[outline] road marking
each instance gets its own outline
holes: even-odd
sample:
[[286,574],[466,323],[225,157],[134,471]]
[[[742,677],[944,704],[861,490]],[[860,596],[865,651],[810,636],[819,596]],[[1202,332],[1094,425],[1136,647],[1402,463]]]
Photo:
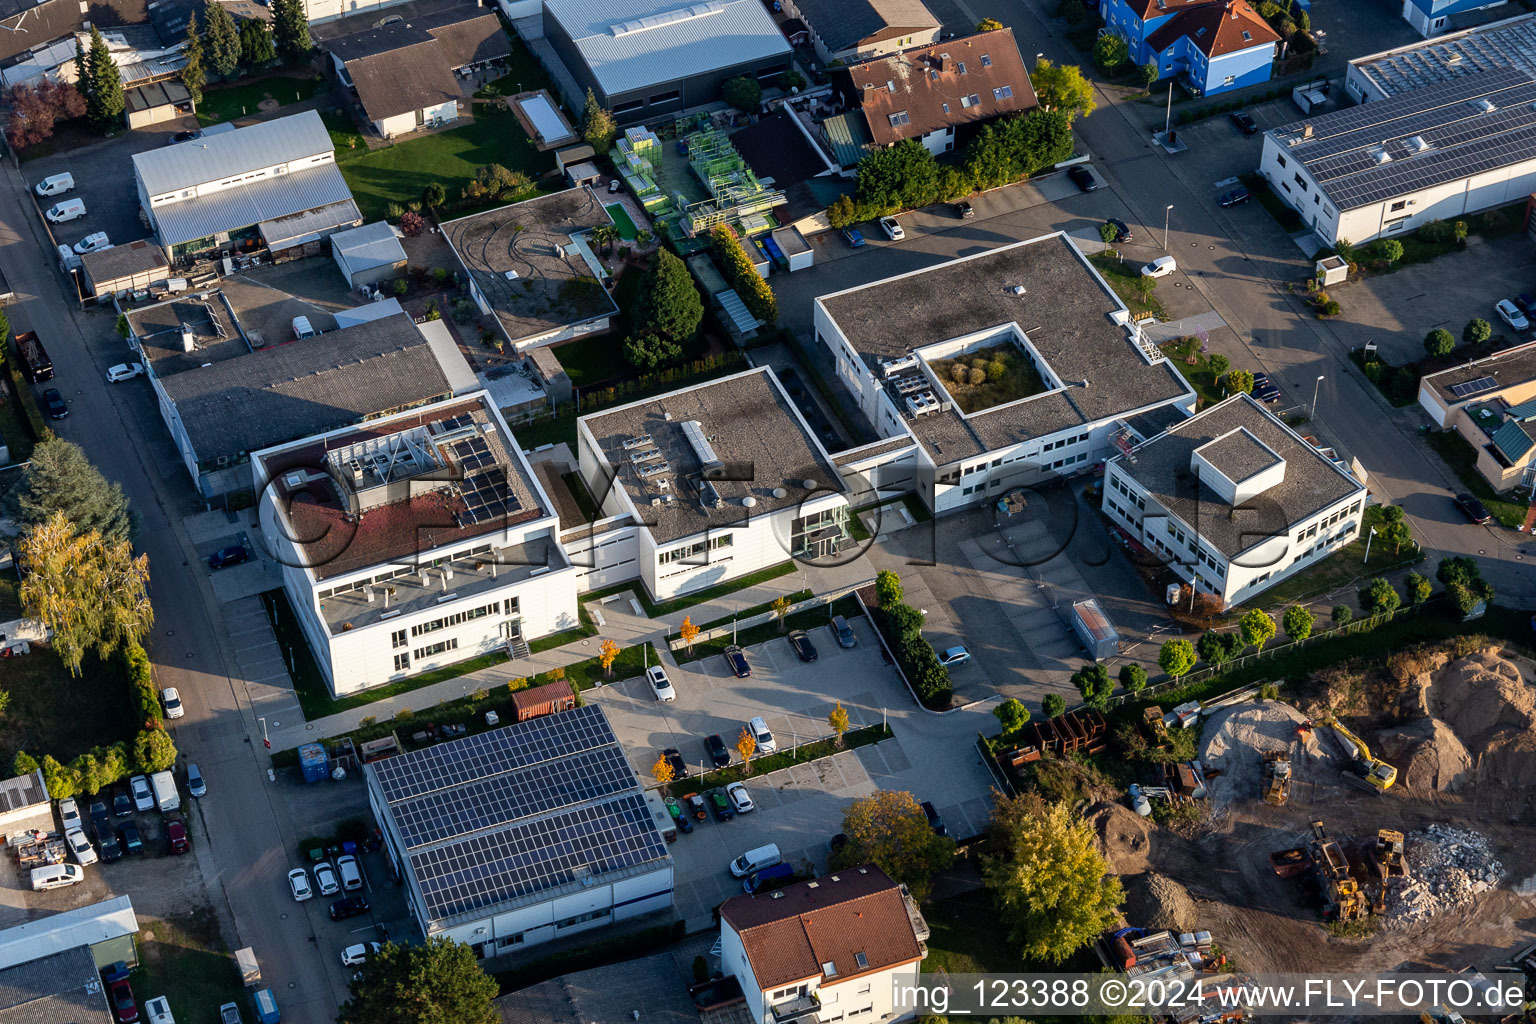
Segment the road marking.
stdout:
[[1240,177],[1234,176],[1214,182],[1212,187],[1217,188],[1223,188],[1232,185],[1238,184],[1242,181]]

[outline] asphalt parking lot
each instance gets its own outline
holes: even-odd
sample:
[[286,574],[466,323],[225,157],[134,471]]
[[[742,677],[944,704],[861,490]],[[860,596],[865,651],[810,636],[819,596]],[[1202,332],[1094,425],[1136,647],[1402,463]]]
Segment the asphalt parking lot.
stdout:
[[803,870],[825,868],[830,837],[841,830],[842,813],[850,801],[883,788],[906,790],[935,804],[952,834],[962,839],[981,832],[989,818],[991,781],[972,744],[986,709],[938,716],[916,709],[894,672],[883,662],[868,622],[860,617],[851,623],[860,641],[855,649],[841,649],[826,626],[810,631],[819,656],[815,663],[801,664],[783,637],[747,649],[751,678],[734,679],[719,656],[667,669],[678,698],[669,704],[656,703],[643,677],[622,681],[588,694],[605,709],[641,780],[651,781],[651,768],[662,749],[676,746],[696,775],[705,759],[704,736],[717,732],[733,747],[747,719],[763,715],[779,749],[830,735],[825,715],[841,700],[853,728],[880,722],[885,715],[894,738],[745,782],[756,810],[727,822],[705,821],[673,843],[677,912],[694,926],[725,898],[742,890],[727,868],[730,861],[747,850],[770,842],[778,845],[785,861]]
[[115,246],[150,236],[141,219],[131,159],[134,154],[163,147],[179,127],[174,124],[148,130],[127,132],[117,137],[90,146],[29,161],[24,165],[23,174],[30,188],[49,175],[70,172],[75,180],[75,190],[59,196],[41,197],[35,195],[40,213],[61,200],[77,198],[85,202],[87,215],[64,224],[48,224],[58,243],[71,245],[93,232],[105,232]]

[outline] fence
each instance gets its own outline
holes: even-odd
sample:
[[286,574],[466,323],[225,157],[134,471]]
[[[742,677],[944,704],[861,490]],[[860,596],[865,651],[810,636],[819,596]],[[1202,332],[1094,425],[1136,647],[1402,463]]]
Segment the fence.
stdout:
[[[777,613],[771,610],[734,620],[730,623],[701,630],[691,643],[678,638],[668,640],[669,649],[675,651],[730,635],[737,630],[767,623],[777,618]],[[800,611],[826,606],[854,591],[855,587],[844,587],[790,605],[784,613],[785,619]]]
[[1016,797],[1017,792],[1011,781],[998,763],[989,743],[983,734],[978,730],[976,744],[983,762],[999,789],[1011,798]]

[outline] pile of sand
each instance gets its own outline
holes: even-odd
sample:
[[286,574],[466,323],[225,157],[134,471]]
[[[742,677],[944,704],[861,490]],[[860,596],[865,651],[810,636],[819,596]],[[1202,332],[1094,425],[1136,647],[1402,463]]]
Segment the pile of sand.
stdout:
[[1169,930],[1176,933],[1195,931],[1199,917],[1194,902],[1181,884],[1155,872],[1148,872],[1127,881],[1125,907],[1127,919],[1134,925],[1152,930]]
[[1449,725],[1438,718],[1425,718],[1379,737],[1380,753],[1399,768],[1399,783],[1411,789],[1423,791],[1460,792],[1472,779],[1472,760],[1466,748]]
[[[1208,788],[1212,814],[1218,813],[1232,802],[1262,798],[1264,752],[1271,750],[1295,750],[1296,728],[1307,718],[1293,706],[1279,701],[1264,700],[1238,704],[1213,714],[1205,726],[1200,758],[1206,768],[1220,770],[1221,775],[1209,781]],[[1300,758],[1293,756],[1293,774],[1298,770]]]
[[1450,663],[1439,670],[1420,674],[1417,680],[1419,709],[1431,719],[1428,736],[1408,755],[1406,784],[1413,788],[1457,789],[1472,783],[1498,784],[1514,789],[1536,788],[1536,663],[1496,649],[1487,649]]
[[1111,871],[1120,875],[1137,875],[1148,870],[1151,842],[1149,822],[1121,803],[1102,802],[1088,808],[1083,816],[1097,835],[1099,851],[1103,854]]

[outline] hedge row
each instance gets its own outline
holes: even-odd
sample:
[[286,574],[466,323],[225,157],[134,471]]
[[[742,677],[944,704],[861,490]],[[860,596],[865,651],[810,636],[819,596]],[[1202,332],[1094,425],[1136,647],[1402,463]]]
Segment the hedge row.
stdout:
[[752,316],[765,323],[771,323],[777,319],[776,298],[765,280],[759,275],[736,235],[729,226],[721,224],[712,230],[712,243],[715,256],[724,274]]
[[923,705],[930,709],[941,710],[949,707],[954,692],[947,668],[941,664],[931,644],[922,636],[920,626],[923,614],[905,604],[898,604],[891,608],[879,610],[875,613],[882,622],[887,638],[894,638],[895,656]]
[[15,775],[28,774],[40,768],[52,799],[60,800],[84,794],[93,796],[129,775],[167,770],[175,763],[178,753],[173,741],[162,726],[162,713],[147,654],[138,643],[126,647],[123,654],[130,682],[134,689],[134,699],[142,714],[144,724],[130,746],[127,741],[96,747],[64,765],[51,755],[44,755],[40,762],[21,750],[14,757],[13,768]]

